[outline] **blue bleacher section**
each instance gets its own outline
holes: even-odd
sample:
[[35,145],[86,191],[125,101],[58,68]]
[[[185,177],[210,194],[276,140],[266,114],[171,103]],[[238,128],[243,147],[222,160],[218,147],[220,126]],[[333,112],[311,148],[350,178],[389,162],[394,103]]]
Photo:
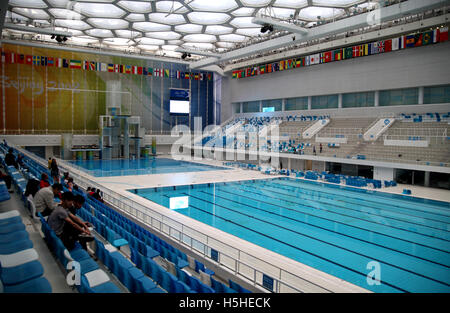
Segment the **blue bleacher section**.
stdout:
[[[18,211],[9,211],[4,213],[0,213],[0,292],[11,293],[50,293],[52,290],[51,286],[47,279],[43,277],[44,271],[32,242],[29,238],[24,225]],[[7,188],[0,185],[0,189]]]
[[[238,162],[223,162],[223,166],[229,166],[236,167],[244,169],[257,170],[269,175],[282,175],[303,178],[316,181],[320,180],[326,182],[338,184],[343,184],[348,186],[359,187],[371,187],[375,189],[391,187],[397,186],[397,183],[394,181],[384,181],[351,176],[336,174],[325,172],[320,173],[312,171],[302,171],[281,169],[277,170],[273,169],[269,170],[264,169],[260,166]],[[363,159],[363,156],[359,156]]]
[[[99,236],[103,237],[109,244],[104,244],[99,238],[95,238],[96,248],[96,256],[119,280],[129,291],[139,293],[143,292],[154,293],[166,292],[189,293],[241,292],[224,284],[213,278],[215,273],[196,260],[190,265],[187,255],[114,210],[107,205],[88,196],[81,190],[73,190],[74,194],[81,194],[86,200],[85,205],[76,213],[81,219],[91,223]],[[38,214],[45,241],[58,260],[64,267],[71,261],[76,261],[80,264],[81,278],[81,283],[77,288],[79,292],[88,293],[120,292],[120,290],[99,267],[89,254],[78,245],[73,250],[68,251],[61,241],[51,229],[42,215]],[[22,188],[24,193],[27,180],[32,178],[38,180],[42,172],[47,173],[50,177],[48,169],[44,167],[25,156],[22,172],[10,167],[9,172],[16,184]],[[25,243],[16,244],[15,248],[26,247],[27,236],[23,234],[24,226],[15,225],[0,227],[0,244],[9,238],[3,236],[2,230],[14,231],[20,234],[18,238]],[[154,258],[162,258],[174,266],[171,271],[167,270],[155,262]],[[186,270],[187,267],[201,275],[206,275],[210,284],[206,284]],[[121,253],[119,248],[128,244],[131,254],[130,259]],[[10,198],[4,184],[2,189],[0,184],[0,197]],[[9,251],[15,247],[5,244],[2,249]],[[0,150],[6,152],[8,147],[0,143]]]

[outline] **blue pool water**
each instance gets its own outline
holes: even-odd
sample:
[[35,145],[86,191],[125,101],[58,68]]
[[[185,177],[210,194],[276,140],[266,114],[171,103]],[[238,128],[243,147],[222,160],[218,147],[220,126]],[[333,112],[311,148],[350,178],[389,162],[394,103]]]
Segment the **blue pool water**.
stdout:
[[[168,208],[295,260],[374,292],[450,292],[450,203],[408,197],[333,185],[284,178],[263,180],[135,190],[130,191]],[[369,285],[366,276],[376,268],[368,263],[373,261],[379,264],[381,285]]]
[[153,158],[149,159],[126,160],[124,159],[110,160],[90,160],[70,161],[70,163],[79,167],[84,171],[95,177],[122,176],[134,175],[157,174],[161,174],[187,172],[193,172],[217,170],[226,170],[227,168],[213,166],[195,163],[164,158]]

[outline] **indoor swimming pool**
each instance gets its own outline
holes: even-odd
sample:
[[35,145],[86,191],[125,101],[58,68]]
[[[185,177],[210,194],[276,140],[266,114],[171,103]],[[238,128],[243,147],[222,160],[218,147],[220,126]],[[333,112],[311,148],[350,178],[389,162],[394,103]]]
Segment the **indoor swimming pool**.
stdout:
[[85,160],[69,161],[71,165],[95,177],[123,176],[136,175],[161,174],[188,172],[194,172],[220,170],[227,170],[228,168],[214,166],[196,163],[165,158],[152,158],[148,159],[141,159],[131,160],[127,159],[105,160]]
[[[184,215],[329,274],[374,292],[450,292],[450,203],[423,199],[287,178],[270,179],[158,188],[129,190],[138,195]],[[366,277],[376,269],[375,277],[380,279],[379,283]]]

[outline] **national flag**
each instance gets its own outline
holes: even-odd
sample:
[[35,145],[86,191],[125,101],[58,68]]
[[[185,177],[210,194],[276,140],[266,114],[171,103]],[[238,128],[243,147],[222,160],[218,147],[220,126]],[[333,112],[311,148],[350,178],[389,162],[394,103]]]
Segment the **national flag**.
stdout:
[[333,51],[334,59],[333,57],[334,61],[339,61],[343,59],[343,51],[342,49],[338,49],[338,50]]
[[48,57],[47,60],[47,66],[52,67],[54,66],[54,58],[52,57]]
[[[295,62],[295,67],[298,68],[302,66],[302,58],[298,58],[300,59],[296,59]],[[303,59],[304,61],[304,58]],[[304,67],[304,64],[303,65]]]
[[327,51],[329,52],[325,52],[324,55],[324,63],[328,63],[333,61],[333,55],[331,51]]
[[368,56],[369,54],[369,46],[368,44],[364,44],[360,46],[360,56]]
[[114,72],[116,73],[120,73],[120,68],[119,64],[114,64]]
[[323,53],[321,53],[319,54],[320,58],[320,62],[318,63],[322,64],[325,63],[325,54]]
[[251,68],[247,68],[245,72],[246,75],[244,76],[249,77],[251,73]]
[[200,74],[196,73],[194,75],[194,80],[198,80],[197,81],[199,80],[199,75]]
[[310,57],[310,63],[311,65],[315,64],[319,64],[320,62],[320,54],[318,53],[319,54],[315,54],[311,56]]
[[82,67],[84,70],[89,70],[90,69],[89,65],[89,61],[85,61],[84,59]]
[[97,66],[96,67],[97,62],[93,61],[90,61],[89,64],[89,69],[93,71],[95,71]]
[[345,48],[344,51],[344,59],[349,59],[353,58],[353,51],[352,47],[347,47],[349,48]]
[[273,63],[272,64],[272,71],[275,72],[279,71],[279,63],[277,62]]
[[33,65],[40,65],[40,61],[41,63],[40,58],[42,57],[38,56],[33,56]]
[[164,69],[163,73],[164,75],[164,77],[170,77],[170,70],[168,69]]
[[154,76],[157,77],[163,77],[163,74],[161,69],[154,69]]
[[25,60],[25,64],[29,65],[33,64],[33,59],[32,55],[26,55]]
[[2,52],[2,63],[11,63],[11,53],[6,52]]
[[273,68],[272,64],[267,64],[266,72],[268,73],[272,73],[273,72]]
[[359,54],[360,46],[354,46],[352,49],[352,54],[353,58],[359,57]]
[[377,42],[378,49],[378,53],[384,53],[385,51],[385,43],[384,41],[381,41]]
[[139,67],[141,66],[137,67],[137,74],[139,75],[143,75],[143,67]]
[[233,71],[232,74],[232,78],[235,79],[236,79],[238,75],[238,71]]
[[41,66],[47,66],[47,57],[41,56]]
[[400,49],[400,38],[396,38],[392,39],[392,51],[395,51]]
[[25,60],[25,56],[22,54],[17,54],[16,61],[16,63],[20,64],[24,64]]
[[6,59],[7,63],[13,64],[16,63],[16,54],[13,52],[12,52],[8,55],[10,56]]
[[121,64],[120,66],[119,64],[119,73],[125,73],[125,66]]
[[[170,70],[170,78],[175,78],[176,76],[176,71],[172,70]],[[201,74],[201,79],[199,80],[203,80],[203,74]]]
[[295,65],[295,60],[291,59],[287,60],[286,59],[285,65],[287,69],[290,69],[294,67]]
[[284,61],[280,61],[279,64],[279,70],[282,71],[285,69],[285,61],[283,60]]
[[400,49],[405,49],[406,47],[406,38],[405,36],[401,36],[399,39],[400,43]]
[[439,33],[439,42],[443,42],[448,41],[448,27],[442,27],[444,28],[440,28]]
[[393,49],[393,44],[392,39],[388,39],[390,40],[386,40],[384,43],[385,47],[385,52],[391,52]]
[[130,74],[132,70],[132,67],[129,65],[125,65],[124,67],[125,73]]
[[153,76],[153,68],[150,68],[150,66],[147,70],[147,75],[149,76]]
[[378,42],[372,42],[370,45],[370,54],[373,55],[377,54],[379,53],[378,46]]
[[420,34],[416,34],[415,37],[415,42],[414,47],[418,47],[423,45],[423,35],[421,32]]
[[210,73],[207,74],[207,79],[208,81],[212,81],[212,74]]
[[148,76],[148,69],[146,67],[142,67],[142,75],[144,76]]
[[[176,78],[179,79],[181,78],[181,72],[180,71],[176,71]],[[234,78],[236,78],[235,76]],[[234,75],[234,72],[233,73]]]
[[305,66],[310,66],[310,56],[306,56],[305,59]]
[[259,71],[261,75],[265,74],[266,72],[266,65],[262,65],[259,67]]
[[69,68],[72,69],[81,69],[82,64],[81,61],[82,60],[70,60],[70,64]]
[[108,64],[107,68],[108,72],[114,72],[114,64]]
[[407,36],[406,37],[406,47],[409,48],[414,47],[415,45],[415,35],[409,35]]
[[60,68],[62,68],[63,65],[62,58],[55,58],[54,66]]

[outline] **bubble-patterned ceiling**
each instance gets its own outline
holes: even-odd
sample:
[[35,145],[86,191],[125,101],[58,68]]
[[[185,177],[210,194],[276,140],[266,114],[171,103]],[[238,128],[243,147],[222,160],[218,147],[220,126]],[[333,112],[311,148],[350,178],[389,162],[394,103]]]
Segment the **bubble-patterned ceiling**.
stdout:
[[[304,23],[304,27],[314,27],[316,23],[343,17],[376,5],[376,1],[352,0],[188,0],[166,1],[79,0],[75,1],[63,0],[10,0],[5,22],[69,32],[73,34],[64,44],[68,44],[121,50],[133,53],[142,53],[175,58],[179,58],[181,53],[174,51],[179,47],[220,53],[237,47],[255,37],[259,38],[271,35],[260,33],[261,25],[252,23],[252,18],[258,15],[268,15],[272,17],[284,19],[291,18]],[[3,37],[20,38],[26,33],[17,30],[3,29]],[[29,33],[28,36],[39,36],[39,40],[55,43],[50,35],[38,35]]]

